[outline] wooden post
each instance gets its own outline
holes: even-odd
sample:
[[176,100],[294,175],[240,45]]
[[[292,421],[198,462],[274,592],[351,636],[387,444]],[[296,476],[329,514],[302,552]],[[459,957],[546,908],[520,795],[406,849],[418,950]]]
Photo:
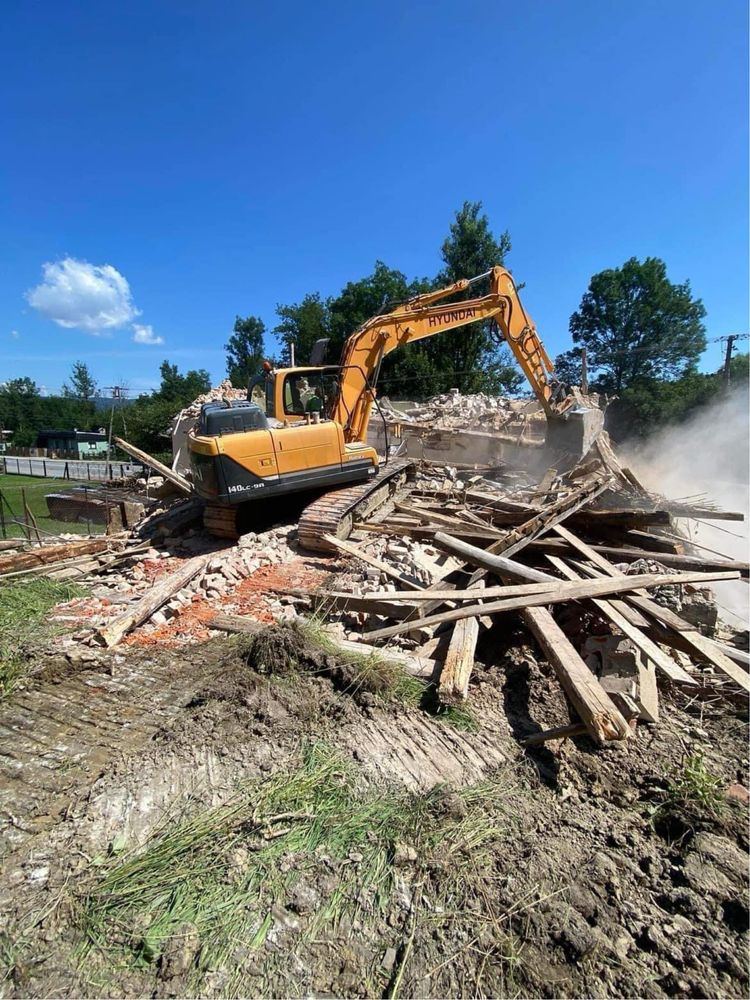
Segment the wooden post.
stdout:
[[156,583],[146,595],[131,609],[125,612],[107,625],[97,630],[97,634],[108,648],[116,645],[130,631],[146,621],[176,593],[183,588],[203,570],[210,556],[202,555],[188,560],[175,572]]
[[28,518],[28,507],[26,497],[25,488],[21,488],[21,492],[23,516],[23,529],[26,536],[29,541],[31,540],[31,529]]
[[183,477],[147,453],[139,449],[120,438],[115,436],[115,443],[121,448],[135,458],[154,469],[161,475],[179,488],[183,492],[187,494],[193,493],[192,485]]
[[[447,705],[459,703],[468,698],[468,689],[470,677],[473,668],[475,651],[479,633],[479,620],[473,617],[456,622],[441,671],[438,692],[439,701]],[[478,581],[473,589],[481,592],[485,581]]]
[[560,683],[592,738],[599,744],[627,739],[630,731],[628,724],[607,693],[586,665],[546,608],[536,607],[523,610],[522,617],[548,660],[553,667]]

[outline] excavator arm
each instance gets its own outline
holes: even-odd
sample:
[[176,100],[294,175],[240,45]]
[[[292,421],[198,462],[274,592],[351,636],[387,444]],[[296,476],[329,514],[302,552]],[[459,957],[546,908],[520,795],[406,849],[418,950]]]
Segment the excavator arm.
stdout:
[[[342,370],[339,395],[333,417],[344,426],[346,441],[364,441],[375,396],[374,388],[383,358],[398,347],[484,320],[494,320],[517,360],[548,418],[559,415],[566,406],[559,402],[560,388],[553,375],[553,366],[531,319],[521,303],[513,278],[506,269],[496,266],[486,273],[416,297],[386,314],[371,318],[345,342],[341,363]],[[489,276],[490,286],[488,295],[456,302],[437,304],[441,300],[465,290],[473,284]]]

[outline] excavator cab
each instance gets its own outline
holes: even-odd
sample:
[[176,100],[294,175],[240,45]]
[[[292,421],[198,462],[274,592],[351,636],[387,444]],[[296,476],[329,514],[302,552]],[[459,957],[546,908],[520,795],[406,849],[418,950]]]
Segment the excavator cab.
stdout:
[[187,438],[195,490],[209,503],[203,520],[211,531],[224,537],[238,537],[237,508],[248,501],[296,492],[325,489],[363,481],[378,473],[378,456],[375,450],[361,443],[346,443],[341,424],[331,419],[331,410],[338,396],[339,369],[313,367],[273,370],[269,366],[248,385],[248,401],[204,403],[197,425]]

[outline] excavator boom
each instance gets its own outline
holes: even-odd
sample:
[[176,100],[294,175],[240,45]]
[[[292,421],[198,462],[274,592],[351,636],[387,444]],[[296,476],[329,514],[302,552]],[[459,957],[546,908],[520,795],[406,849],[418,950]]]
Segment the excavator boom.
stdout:
[[[383,358],[398,347],[477,322],[494,319],[548,417],[558,415],[564,408],[558,403],[559,387],[553,376],[553,365],[538,335],[533,322],[521,303],[513,278],[506,269],[496,266],[484,274],[414,298],[386,314],[371,318],[345,343],[341,361],[342,371],[340,391],[333,417],[343,425],[346,441],[364,441],[374,400],[374,387]],[[489,277],[489,293],[481,297],[439,304],[440,300],[466,290],[470,285]]]

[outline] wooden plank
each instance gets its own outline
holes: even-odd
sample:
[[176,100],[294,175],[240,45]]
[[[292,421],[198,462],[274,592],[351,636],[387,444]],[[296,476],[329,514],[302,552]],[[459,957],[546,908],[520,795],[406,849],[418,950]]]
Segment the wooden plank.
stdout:
[[329,534],[324,534],[323,537],[326,542],[345,553],[361,560],[400,582],[409,589],[418,590],[424,589],[422,585],[413,581],[389,564],[367,553],[358,546]]
[[[413,538],[419,540],[431,541],[439,529],[439,525],[408,525],[389,520],[387,524],[367,522],[354,522],[352,531],[380,535],[395,535]],[[498,536],[490,535],[483,529],[467,524],[460,528],[452,529],[451,533],[455,537],[482,542],[496,538]]]
[[522,618],[553,668],[563,689],[592,738],[599,744],[625,740],[629,734],[629,725],[607,694],[545,607],[525,608]]
[[[743,578],[750,578],[750,563],[726,559],[707,559],[703,557],[691,555],[676,555],[665,553],[659,555],[658,561],[671,568],[689,570],[738,570]],[[654,559],[653,552],[638,548],[625,548],[591,543],[589,548],[610,561],[619,562],[631,562],[641,559]],[[531,542],[529,548],[535,551],[550,552],[563,556],[570,555],[570,547],[560,538],[545,538]]]
[[[377,603],[379,607],[384,603],[408,601],[413,604],[438,599],[455,601],[464,600],[477,600],[475,588],[458,589],[411,591],[374,591],[360,597],[355,597],[345,592],[298,591],[278,588],[279,592],[302,596],[320,595],[326,599],[331,597],[343,606],[346,601],[362,602],[361,610],[368,610],[364,605],[368,602]],[[534,571],[544,578],[541,582],[492,586],[483,590],[482,598],[508,598],[539,594],[556,590],[566,585],[562,581],[541,571]],[[674,583],[706,583],[721,580],[738,580],[738,573],[721,573],[655,574]],[[568,566],[558,557],[548,556],[549,561],[556,566],[560,564],[566,566],[566,572],[571,573]],[[504,560],[512,566],[511,570],[501,569],[503,574],[512,572],[518,564],[509,560]],[[574,573],[567,579],[579,581],[585,579]],[[353,605],[359,609],[359,604]],[[529,567],[520,567],[525,570]]]
[[110,549],[121,549],[125,544],[124,535],[120,537],[110,535],[91,539],[85,539],[61,544],[47,545],[32,548],[27,545],[22,552],[0,557],[0,576],[5,574],[82,556],[103,552]]
[[521,746],[534,746],[548,741],[569,738],[586,734],[588,728],[582,723],[572,723],[567,725],[553,728],[532,734],[520,740]]
[[745,517],[744,513],[736,511],[727,511],[687,506],[674,503],[667,504],[673,517],[707,520],[745,521]]
[[434,537],[434,544],[446,551],[461,558],[466,562],[481,569],[485,572],[492,572],[505,575],[511,578],[531,582],[541,583],[548,582],[550,578],[549,574],[545,574],[512,560],[504,555],[497,555],[493,553],[492,547],[486,550],[478,548],[439,531]]
[[[654,665],[659,670],[673,681],[696,686],[697,681],[636,626],[631,623],[611,602],[600,598],[593,598],[592,602],[603,615],[639,649]],[[547,557],[551,564],[570,580],[580,580],[581,576],[559,557],[549,555]]]
[[[456,622],[441,671],[438,692],[439,701],[445,705],[458,704],[468,698],[468,689],[479,632],[479,620],[474,617]],[[485,581],[478,581],[473,588],[475,594],[483,589]]]
[[[692,654],[720,669],[734,680],[743,689],[750,692],[750,674],[724,654],[710,639],[704,636],[690,623],[681,618],[670,610],[661,606],[650,598],[633,594],[626,597],[627,603],[662,625],[679,633],[683,641],[690,647]],[[598,553],[592,552],[590,548],[567,529],[562,528],[556,532],[566,541],[588,558],[594,557],[593,561],[613,579],[620,575],[616,568]],[[673,575],[672,582],[678,582]]]
[[133,457],[149,466],[180,489],[184,493],[189,494],[193,493],[192,485],[183,477],[155,458],[121,438],[115,436],[114,440],[118,447],[125,451]]
[[96,633],[108,648],[120,642],[123,637],[133,629],[144,622],[203,570],[210,556],[202,555],[188,560],[177,570],[166,577],[156,582],[139,602],[107,625],[98,629]]
[[[430,510],[426,510],[416,505],[395,501],[394,506],[397,511],[408,514],[429,525],[433,524],[460,530],[465,527],[465,523],[456,518],[452,517]],[[480,529],[481,533],[489,538],[502,538],[504,534],[488,524]]]
[[417,591],[399,591],[402,596],[397,600],[390,601],[390,592],[381,592],[388,596],[383,600],[374,599],[369,595],[355,595],[344,592],[307,591],[276,588],[268,588],[272,592],[282,593],[292,596],[307,598],[323,611],[338,611],[383,616],[394,619],[404,619],[413,614],[416,609],[414,604],[405,604],[403,595],[411,595]]
[[674,581],[674,577],[663,574],[645,574],[636,576],[583,581],[571,584],[560,580],[556,589],[504,600],[466,605],[433,615],[429,615],[365,633],[368,639],[377,640],[388,638],[417,628],[428,627],[480,615],[489,615],[563,602],[626,592],[645,587],[663,586],[667,581]]
[[[670,538],[654,533],[637,529],[630,529],[622,534],[616,539],[619,543],[641,548],[651,552],[681,555],[685,555],[685,544],[681,541],[674,538]],[[655,558],[659,558],[658,554]]]

